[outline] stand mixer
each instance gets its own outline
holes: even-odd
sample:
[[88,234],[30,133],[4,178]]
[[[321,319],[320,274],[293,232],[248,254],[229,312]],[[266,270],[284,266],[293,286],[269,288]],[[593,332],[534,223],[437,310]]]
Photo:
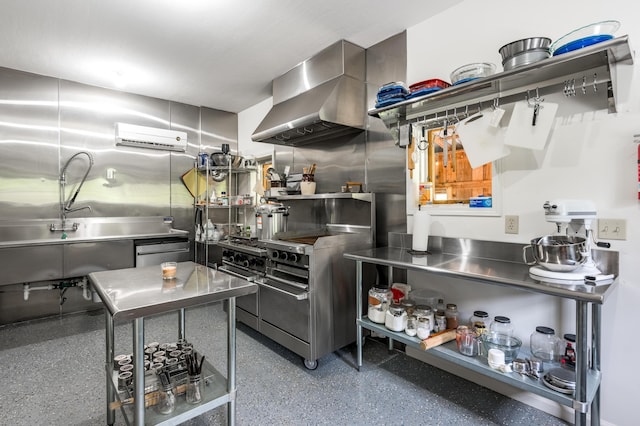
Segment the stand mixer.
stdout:
[[[556,223],[558,235],[569,235],[584,236],[586,251],[585,255],[586,259],[582,266],[570,272],[559,272],[551,271],[540,266],[532,266],[529,271],[534,278],[544,278],[548,282],[550,278],[554,282],[567,282],[572,283],[590,281],[594,282],[611,279],[612,276],[602,274],[591,257],[591,242],[594,241],[592,233],[592,225],[596,218],[596,209],[594,203],[588,200],[559,200],[552,202],[547,201],[543,206],[546,221]],[[608,244],[601,244],[607,247]]]

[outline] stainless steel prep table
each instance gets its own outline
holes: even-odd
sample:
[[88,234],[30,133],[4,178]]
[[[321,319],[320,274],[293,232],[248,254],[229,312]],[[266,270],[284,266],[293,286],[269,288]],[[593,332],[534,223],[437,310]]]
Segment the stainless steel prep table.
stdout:
[[228,300],[228,366],[226,386],[215,388],[221,391],[206,398],[201,404],[192,406],[185,403],[176,409],[172,415],[158,417],[153,419],[155,424],[177,424],[226,403],[228,424],[235,424],[235,346],[236,340],[235,317],[235,298],[257,292],[257,285],[205,266],[190,262],[179,262],[176,280],[163,280],[160,266],[154,266],[97,272],[89,274],[90,281],[106,306],[106,360],[107,424],[112,425],[115,421],[115,411],[110,408],[110,404],[116,401],[116,387],[112,380],[114,352],[114,321],[133,321],[134,406],[133,415],[137,426],[145,423],[144,384],[144,317],[179,310],[178,340],[185,338],[185,308],[221,301]]
[[[601,307],[606,297],[618,283],[618,278],[607,284],[592,286],[580,284],[574,285],[546,283],[529,277],[529,266],[521,262],[493,259],[487,256],[499,243],[495,243],[490,247],[483,247],[482,256],[474,252],[474,244],[488,243],[462,239],[450,239],[449,248],[456,248],[448,251],[436,250],[427,255],[412,255],[406,247],[385,247],[346,253],[345,258],[356,261],[357,325],[357,365],[359,370],[362,365],[362,329],[366,328],[415,348],[419,348],[420,339],[391,331],[381,325],[370,321],[362,315],[363,301],[362,287],[363,263],[389,266],[389,277],[393,277],[393,268],[418,271],[459,278],[475,283],[499,285],[575,300],[576,304],[576,340],[577,346],[576,387],[575,395],[564,395],[549,389],[541,383],[522,380],[516,375],[498,373],[476,359],[460,355],[455,345],[455,341],[429,350],[431,354],[527,391],[532,392],[573,408],[575,412],[575,424],[586,424],[586,414],[591,406],[591,424],[599,424],[600,358],[600,336]],[[591,369],[587,361],[588,334],[591,330]],[[590,303],[592,309],[591,322],[589,322],[588,309]]]

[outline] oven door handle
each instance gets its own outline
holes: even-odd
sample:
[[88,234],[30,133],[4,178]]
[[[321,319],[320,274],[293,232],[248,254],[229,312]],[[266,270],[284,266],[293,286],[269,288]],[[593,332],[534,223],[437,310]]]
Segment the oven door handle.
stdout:
[[267,274],[267,279],[270,279],[277,282],[297,288],[301,290],[307,291],[308,290],[308,286],[281,278],[278,277],[273,275]]
[[267,284],[264,280],[260,279],[255,281],[257,282],[256,283],[264,287],[286,295],[294,298],[297,300],[303,300],[308,299],[308,293],[306,292],[298,294],[289,292],[280,288]]
[[233,276],[236,277],[244,279],[250,282],[252,282],[256,280],[256,276],[245,276],[243,275],[226,268],[223,265],[222,267],[218,267],[218,270]]

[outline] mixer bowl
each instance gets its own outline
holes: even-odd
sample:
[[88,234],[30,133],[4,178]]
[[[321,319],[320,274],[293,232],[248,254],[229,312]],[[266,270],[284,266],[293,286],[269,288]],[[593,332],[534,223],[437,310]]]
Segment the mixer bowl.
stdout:
[[[589,255],[585,238],[576,236],[553,235],[536,238],[531,240],[531,244],[523,248],[523,257],[526,264],[533,265],[538,265],[548,270],[555,272],[570,272],[575,270],[582,266],[588,259]],[[533,263],[527,260],[527,249],[531,249],[534,260]]]

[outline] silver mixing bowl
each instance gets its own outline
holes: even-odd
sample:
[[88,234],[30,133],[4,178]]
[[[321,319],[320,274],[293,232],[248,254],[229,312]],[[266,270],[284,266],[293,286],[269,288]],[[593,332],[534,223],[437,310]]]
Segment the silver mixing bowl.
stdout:
[[[576,270],[586,262],[588,258],[586,239],[582,237],[572,236],[553,235],[536,238],[531,240],[531,244],[523,248],[523,256],[526,263],[532,266],[536,264],[554,272],[570,272]],[[535,262],[528,262],[526,254],[530,247]]]

